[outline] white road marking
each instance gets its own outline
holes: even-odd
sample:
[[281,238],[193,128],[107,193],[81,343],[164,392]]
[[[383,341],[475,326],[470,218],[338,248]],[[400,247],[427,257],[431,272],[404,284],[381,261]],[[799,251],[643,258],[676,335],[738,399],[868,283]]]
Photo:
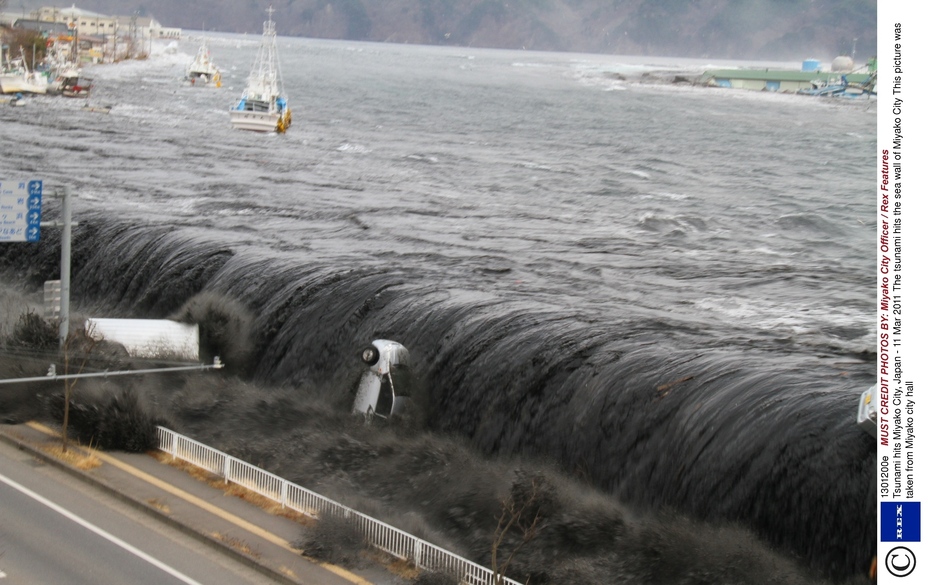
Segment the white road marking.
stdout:
[[[189,585],[202,585],[198,582],[142,551],[47,499],[1,474],[0,481],[17,490],[80,525],[145,561]],[[4,573],[0,570],[0,578],[6,577]]]

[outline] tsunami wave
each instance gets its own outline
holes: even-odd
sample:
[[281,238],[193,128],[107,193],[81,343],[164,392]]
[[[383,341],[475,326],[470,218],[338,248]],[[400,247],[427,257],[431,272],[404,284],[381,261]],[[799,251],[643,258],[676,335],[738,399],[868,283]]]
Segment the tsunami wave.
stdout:
[[[237,315],[202,341],[203,358],[218,353],[238,377],[195,387],[147,389],[181,431],[289,477],[345,495],[353,484],[362,501],[373,498],[390,503],[395,514],[431,499],[412,479],[448,469],[457,457],[429,437],[455,437],[486,457],[536,461],[633,509],[684,515],[647,530],[668,547],[675,538],[658,536],[688,521],[705,523],[682,531],[748,530],[777,551],[832,579],[854,578],[867,570],[875,545],[874,442],[855,425],[856,399],[872,379],[868,363],[834,351],[808,353],[720,339],[698,347],[691,324],[649,314],[625,321],[550,302],[542,295],[502,294],[442,281],[428,270],[405,264],[343,266],[328,258],[265,255],[206,238],[193,230],[127,223],[92,214],[74,230],[71,297],[88,316],[202,319],[211,309],[198,310],[198,298],[230,299]],[[347,414],[360,367],[357,350],[377,338],[397,340],[408,347],[421,390],[418,435],[329,426],[326,406]],[[0,268],[36,289],[58,273],[59,241],[52,230],[41,244],[14,244],[0,248]],[[430,528],[483,561],[483,546],[464,536],[484,523],[448,501],[443,513],[421,510]],[[809,580],[795,569],[787,569],[790,583]],[[489,503],[472,502],[493,517]],[[567,566],[550,576],[576,574]],[[313,435],[328,447],[309,445]],[[529,556],[528,566],[545,562]]]

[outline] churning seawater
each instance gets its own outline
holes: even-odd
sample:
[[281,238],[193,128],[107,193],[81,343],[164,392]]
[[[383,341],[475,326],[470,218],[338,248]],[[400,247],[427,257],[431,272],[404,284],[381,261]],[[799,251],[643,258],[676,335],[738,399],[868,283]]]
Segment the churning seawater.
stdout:
[[[88,68],[96,83],[90,106],[113,106],[109,114],[82,109],[83,101],[37,96],[24,108],[0,108],[1,174],[73,185],[76,221],[72,297],[81,312],[104,316],[169,317],[198,293],[211,292],[239,302],[252,317],[255,352],[240,370],[247,381],[272,389],[293,407],[304,388],[343,393],[352,386],[358,348],[380,336],[405,343],[427,393],[425,424],[431,435],[462,438],[481,454],[544,460],[637,511],[672,510],[712,527],[734,523],[824,576],[850,578],[867,570],[875,545],[874,444],[855,424],[857,397],[872,381],[875,104],[645,82],[660,72],[700,72],[702,62],[279,38],[279,50],[294,123],[286,135],[261,135],[231,130],[226,109],[238,98],[258,44],[258,36],[213,35],[211,52],[224,73],[223,88],[191,87],[180,81],[199,39],[185,39],[176,54],[155,46],[151,59]],[[0,257],[8,274],[31,277],[33,286],[57,275],[58,234],[48,229],[41,244],[7,246]],[[276,445],[300,441],[302,424],[283,414],[259,425],[254,432],[268,438],[288,427],[288,437],[253,456],[314,484],[314,470],[276,457]],[[179,422],[221,444],[253,427],[242,412],[235,432],[215,412]],[[54,219],[57,204],[48,198],[46,217]]]

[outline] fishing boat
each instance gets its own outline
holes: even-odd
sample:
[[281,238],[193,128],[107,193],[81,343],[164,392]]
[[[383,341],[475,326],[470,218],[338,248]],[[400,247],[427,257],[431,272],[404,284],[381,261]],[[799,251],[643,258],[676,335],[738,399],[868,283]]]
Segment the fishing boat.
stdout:
[[89,97],[93,84],[91,78],[79,75],[73,76],[65,77],[61,86],[61,94],[65,97],[71,97],[84,98]]
[[870,99],[876,96],[876,87],[877,77],[875,71],[869,77],[862,81],[857,82],[849,81],[846,74],[841,75],[840,79],[832,82],[819,80],[812,82],[812,87],[807,89],[802,89],[797,92],[798,94],[822,97],[843,98],[859,98],[863,97]]
[[50,71],[47,93],[54,95],[61,95],[67,97],[88,97],[93,84],[91,78],[83,75],[81,68],[72,62],[63,62],[54,64]]
[[27,93],[38,94],[43,94],[47,93],[48,81],[46,77],[40,72],[30,70],[27,65],[25,60],[21,58],[12,60],[5,65],[0,73],[0,93],[7,94]]
[[187,69],[187,78],[193,85],[197,82],[212,83],[217,87],[221,87],[221,73],[213,61],[210,54],[206,41],[203,37],[197,56]]
[[269,7],[269,18],[264,24],[262,42],[250,72],[246,87],[237,103],[230,108],[231,121],[233,128],[261,132],[285,132],[291,124],[291,114],[283,86],[276,45],[275,25],[272,19],[273,8]]

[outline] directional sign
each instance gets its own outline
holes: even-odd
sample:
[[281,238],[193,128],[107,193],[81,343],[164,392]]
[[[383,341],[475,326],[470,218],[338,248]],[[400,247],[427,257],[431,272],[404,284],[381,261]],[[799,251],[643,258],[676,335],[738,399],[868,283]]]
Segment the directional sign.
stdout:
[[41,208],[42,198],[42,180],[19,181],[9,180],[0,180],[0,242],[37,242],[40,237]]

